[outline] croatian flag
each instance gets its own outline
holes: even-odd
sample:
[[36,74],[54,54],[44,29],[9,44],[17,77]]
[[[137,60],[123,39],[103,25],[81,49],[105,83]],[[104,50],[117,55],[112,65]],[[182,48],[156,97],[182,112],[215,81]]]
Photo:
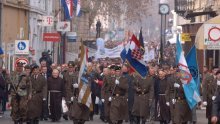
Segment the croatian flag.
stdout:
[[78,16],[78,18],[81,14],[81,0],[77,0],[77,5],[76,12],[76,16]]
[[70,20],[72,19],[73,15],[73,0],[61,0],[62,4],[64,8],[65,19]]
[[195,81],[192,76],[188,67],[188,65],[185,58],[180,41],[179,41],[177,37],[177,60],[179,68],[181,75],[181,80],[183,87],[185,96],[188,104],[191,109],[193,109],[197,104],[197,103],[201,101],[201,100],[198,90],[197,85]]
[[133,35],[130,41],[125,47],[125,48],[121,53],[121,57],[123,61],[127,61],[133,70],[134,70],[140,75],[143,77],[147,77],[146,76],[148,72],[148,69],[146,68],[146,64],[143,60],[143,57],[142,57],[144,53],[141,49],[142,49],[142,47],[140,41],[135,37],[137,36]]

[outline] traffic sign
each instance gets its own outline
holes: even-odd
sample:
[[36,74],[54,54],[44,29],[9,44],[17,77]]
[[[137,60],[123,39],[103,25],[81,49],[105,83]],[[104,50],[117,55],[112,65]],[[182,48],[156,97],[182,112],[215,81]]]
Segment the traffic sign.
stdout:
[[15,66],[16,68],[18,63],[22,63],[23,65],[24,66],[28,64],[29,64],[29,62],[27,58],[21,57],[23,58],[17,58],[15,62]]
[[15,54],[29,54],[29,40],[15,40]]
[[54,24],[54,17],[52,16],[42,16],[42,26],[53,26]]
[[206,45],[207,49],[220,49],[220,24],[204,24],[204,45]]
[[188,33],[182,33],[181,36],[181,41],[185,41],[184,42],[188,41],[192,41],[191,38],[190,34]]

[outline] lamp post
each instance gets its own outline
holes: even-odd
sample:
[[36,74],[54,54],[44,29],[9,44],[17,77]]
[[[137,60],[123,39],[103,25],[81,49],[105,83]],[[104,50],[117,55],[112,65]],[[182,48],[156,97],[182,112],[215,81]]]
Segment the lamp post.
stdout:
[[161,16],[161,29],[160,44],[160,63],[164,62],[163,61],[163,43],[164,43],[166,38],[165,37],[166,23],[166,16],[169,14],[170,10],[169,6],[166,1],[167,0],[161,0],[159,6],[159,13]]

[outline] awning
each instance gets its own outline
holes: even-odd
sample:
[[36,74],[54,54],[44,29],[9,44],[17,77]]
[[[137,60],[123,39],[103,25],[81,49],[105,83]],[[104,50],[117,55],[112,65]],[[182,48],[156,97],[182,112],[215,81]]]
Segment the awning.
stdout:
[[204,23],[199,29],[196,35],[195,42],[196,48],[199,49],[206,49],[206,46],[204,44],[204,39],[205,41],[204,36],[204,24],[220,24],[220,16],[217,16],[205,22]]

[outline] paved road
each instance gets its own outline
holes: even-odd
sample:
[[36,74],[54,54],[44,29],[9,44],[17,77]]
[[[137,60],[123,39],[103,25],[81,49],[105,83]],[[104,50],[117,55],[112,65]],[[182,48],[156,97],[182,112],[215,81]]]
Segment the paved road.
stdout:
[[[197,112],[198,120],[197,124],[207,124],[207,121],[205,117],[205,110],[198,110]],[[13,124],[13,123],[9,115],[9,112],[6,112],[4,116],[1,118],[0,119],[0,124]],[[91,121],[85,123],[87,124],[103,124],[103,122],[97,117],[99,116],[95,116],[94,121]],[[54,123],[53,124],[72,124],[72,122],[70,121],[61,120],[60,122]],[[50,121],[41,121],[40,124],[51,124],[53,123]],[[153,122],[153,124],[160,124],[157,122]],[[126,124],[125,122],[124,124]]]

